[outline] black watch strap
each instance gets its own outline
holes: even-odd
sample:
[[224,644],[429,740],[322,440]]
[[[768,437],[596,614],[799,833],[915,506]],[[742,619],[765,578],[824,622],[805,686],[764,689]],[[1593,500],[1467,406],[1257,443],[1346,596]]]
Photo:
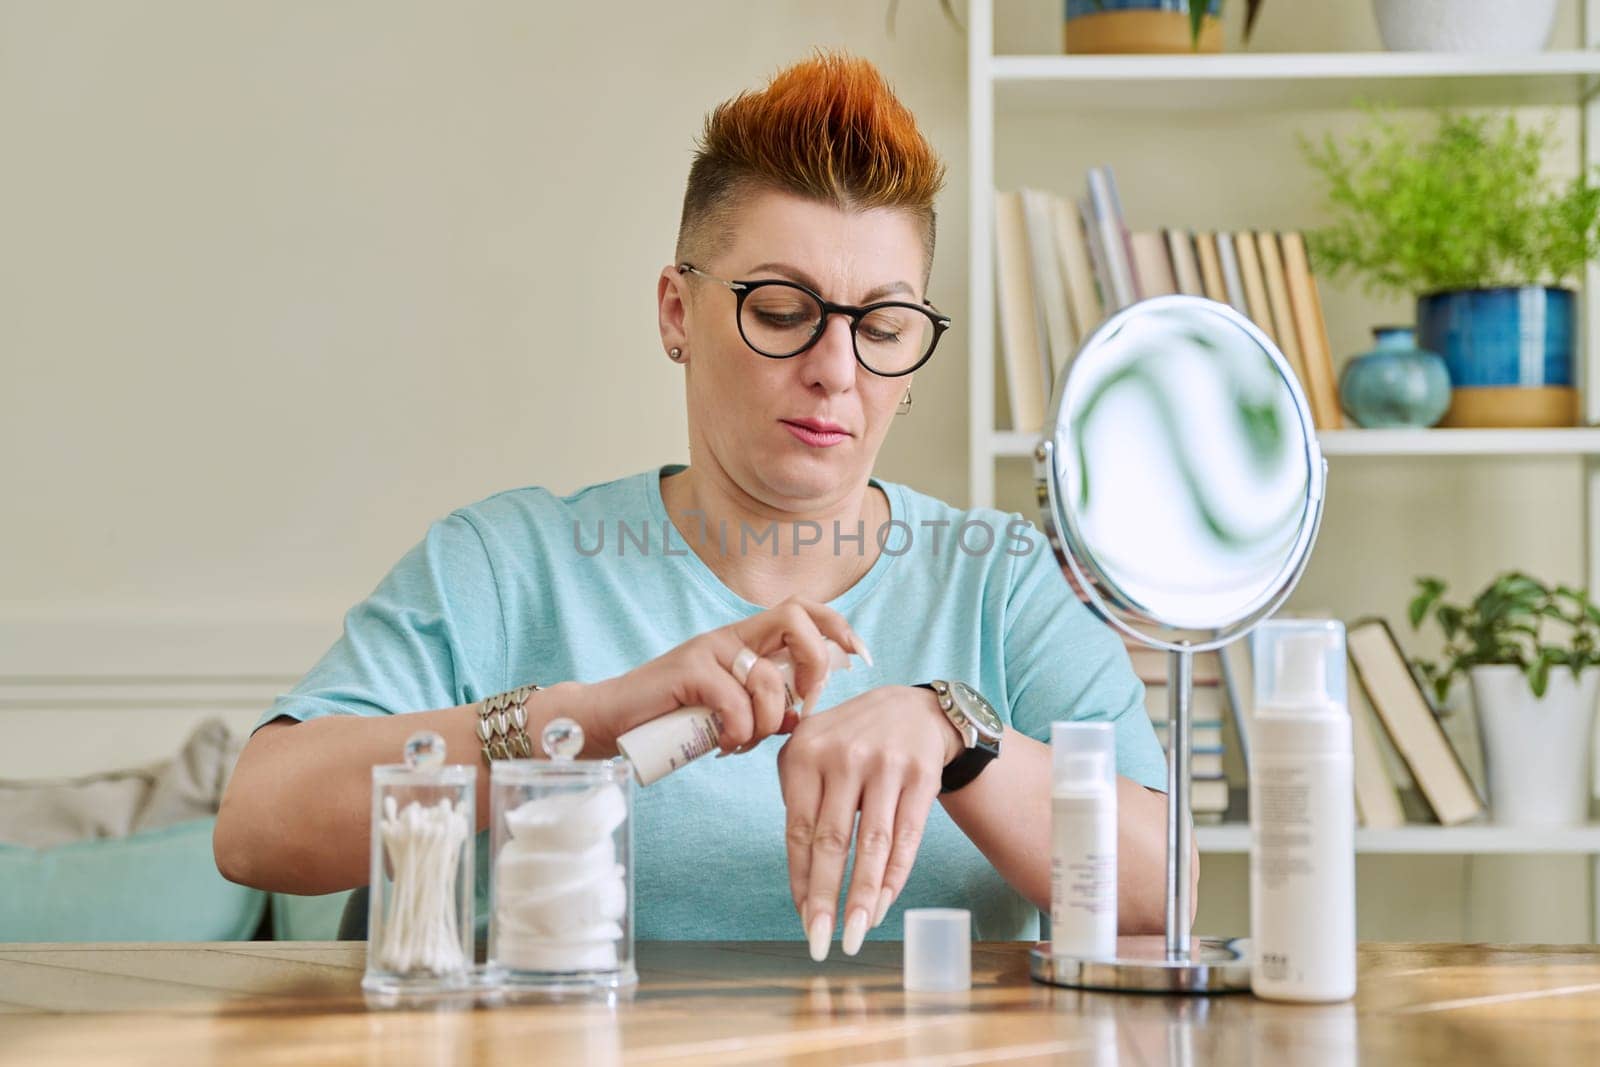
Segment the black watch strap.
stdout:
[[[999,746],[979,735],[974,746],[963,750],[959,755],[944,767],[942,773],[941,794],[952,793],[964,787],[976,778],[999,754]],[[918,683],[918,687],[937,693],[932,683]]]

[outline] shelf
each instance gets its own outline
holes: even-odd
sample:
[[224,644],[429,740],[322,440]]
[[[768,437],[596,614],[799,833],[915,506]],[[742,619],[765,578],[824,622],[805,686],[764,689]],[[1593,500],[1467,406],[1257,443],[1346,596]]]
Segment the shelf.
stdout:
[[[1357,829],[1354,841],[1357,854],[1600,854],[1600,824],[1553,828],[1534,828],[1485,825],[1446,826],[1415,825],[1383,830]],[[1249,853],[1250,829],[1246,824],[1214,824],[1195,826],[1196,841],[1200,852],[1217,854]]]
[[1178,111],[1187,110],[1251,112],[1346,108],[1364,99],[1404,106],[1498,107],[1578,105],[1600,88],[1600,51],[1570,50],[1508,56],[1412,52],[1320,53],[1250,53],[1203,56],[995,56],[990,63],[996,110],[1052,110],[1076,103],[1100,111]]
[[[1343,430],[1322,432],[1319,437],[1325,456],[1579,456],[1600,455],[1600,427],[1561,429],[1411,430]],[[1038,435],[999,430],[991,436],[993,454],[998,457],[1031,457]]]

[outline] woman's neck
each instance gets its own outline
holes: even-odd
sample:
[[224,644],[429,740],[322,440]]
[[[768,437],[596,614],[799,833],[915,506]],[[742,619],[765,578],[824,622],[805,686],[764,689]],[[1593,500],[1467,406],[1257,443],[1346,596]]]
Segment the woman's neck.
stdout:
[[820,603],[830,601],[849,589],[871,568],[879,556],[878,529],[891,518],[887,498],[882,491],[865,482],[833,503],[805,511],[788,511],[772,508],[744,492],[725,472],[694,465],[661,481],[661,494],[669,517],[684,540],[723,584],[742,598],[766,609],[794,594]]

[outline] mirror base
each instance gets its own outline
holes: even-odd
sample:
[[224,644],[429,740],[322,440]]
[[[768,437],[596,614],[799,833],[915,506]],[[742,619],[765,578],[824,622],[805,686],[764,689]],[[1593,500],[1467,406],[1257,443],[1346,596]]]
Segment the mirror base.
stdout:
[[1192,937],[1189,958],[1169,959],[1163,935],[1120,936],[1115,960],[1053,956],[1050,942],[1040,942],[1030,951],[1030,976],[1036,981],[1057,986],[1105,991],[1207,995],[1248,991],[1250,987],[1250,950],[1247,938]]

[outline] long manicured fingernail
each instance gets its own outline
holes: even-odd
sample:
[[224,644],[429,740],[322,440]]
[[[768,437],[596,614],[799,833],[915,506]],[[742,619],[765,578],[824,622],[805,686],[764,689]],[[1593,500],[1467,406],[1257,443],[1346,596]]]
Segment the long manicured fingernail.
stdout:
[[874,928],[878,927],[884,920],[893,900],[893,895],[889,889],[883,889],[880,893],[876,914],[872,924]]
[[812,920],[808,931],[810,955],[815,962],[821,962],[826,959],[833,930],[833,915],[824,912],[816,915]]
[[842,937],[842,950],[848,956],[856,955],[861,946],[868,928],[868,915],[864,908],[856,908],[851,911],[847,920]]
[[869,668],[875,666],[873,658],[868,648],[863,640],[858,636],[856,636],[854,642],[858,654]]

